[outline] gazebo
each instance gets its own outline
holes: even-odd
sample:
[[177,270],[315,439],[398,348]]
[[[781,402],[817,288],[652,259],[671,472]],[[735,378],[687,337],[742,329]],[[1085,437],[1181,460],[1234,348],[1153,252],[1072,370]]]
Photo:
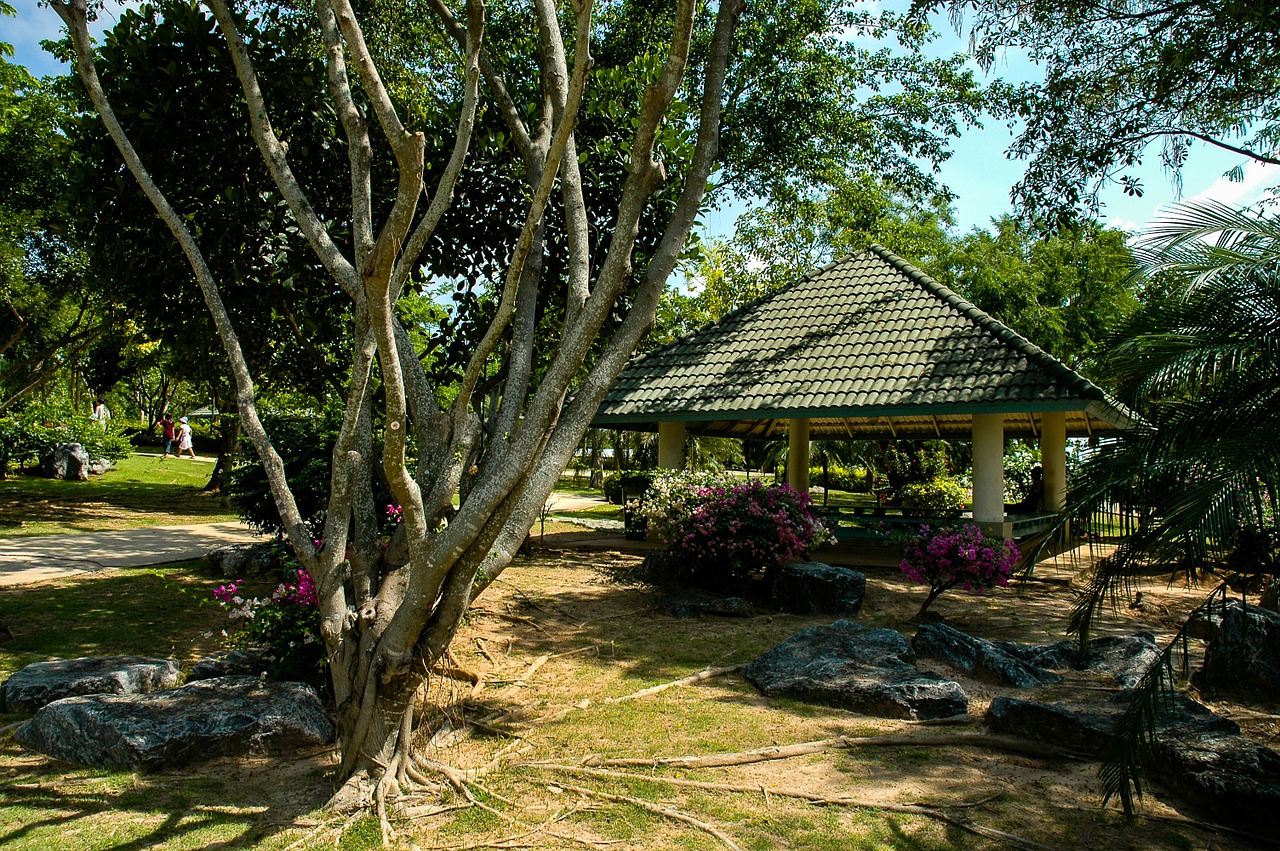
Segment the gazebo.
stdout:
[[1004,513],[1003,453],[1005,437],[1031,438],[1040,442],[1047,512],[1061,510],[1065,497],[1066,438],[1134,428],[1142,421],[1098,386],[882,246],[872,245],[865,252],[841,259],[670,344],[634,359],[622,372],[599,407],[593,426],[659,433],[659,467],[683,468],[686,434],[757,439],[789,437],[787,483],[808,490],[810,439],[957,439],[973,441],[973,520],[996,531],[1014,532]]

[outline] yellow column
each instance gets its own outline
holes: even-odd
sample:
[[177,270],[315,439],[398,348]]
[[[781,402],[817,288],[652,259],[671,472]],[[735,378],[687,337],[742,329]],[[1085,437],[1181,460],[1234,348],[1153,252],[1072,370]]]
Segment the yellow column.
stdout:
[[686,463],[686,441],[687,431],[684,422],[660,422],[658,428],[658,465],[660,469],[683,470]]
[[1066,488],[1066,412],[1046,412],[1043,416],[1040,446],[1041,452],[1041,461],[1044,477],[1044,510],[1056,512],[1061,511],[1065,504]]
[[805,418],[789,420],[789,446],[787,468],[787,482],[789,486],[801,492],[808,493],[810,484],[809,477],[810,460],[809,449],[809,420]]
[[1004,492],[1003,455],[1004,443],[1002,414],[975,414],[973,419],[973,517],[975,522],[992,531],[1004,530]]

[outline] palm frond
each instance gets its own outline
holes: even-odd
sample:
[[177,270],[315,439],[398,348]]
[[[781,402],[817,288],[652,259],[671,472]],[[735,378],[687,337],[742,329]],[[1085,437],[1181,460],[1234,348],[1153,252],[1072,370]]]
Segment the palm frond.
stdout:
[[1227,586],[1223,583],[1215,588],[1192,613],[1188,620],[1162,649],[1160,656],[1145,673],[1133,690],[1129,705],[1114,726],[1112,742],[1105,753],[1099,771],[1104,793],[1104,805],[1114,798],[1119,798],[1125,815],[1130,817],[1136,812],[1136,801],[1141,798],[1144,774],[1151,761],[1151,751],[1160,722],[1167,714],[1179,685],[1189,677],[1189,657],[1186,632],[1187,624],[1212,607],[1225,605]]

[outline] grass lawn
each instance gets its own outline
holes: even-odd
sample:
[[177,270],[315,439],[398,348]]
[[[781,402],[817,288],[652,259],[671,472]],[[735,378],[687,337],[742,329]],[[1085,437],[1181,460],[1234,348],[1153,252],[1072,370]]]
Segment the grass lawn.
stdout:
[[223,507],[218,496],[201,492],[213,469],[209,463],[135,455],[124,459],[106,473],[83,482],[61,481],[15,473],[0,481],[0,537],[80,533],[151,526],[231,521],[238,518],[233,510]]
[[[425,697],[429,711],[417,745],[426,756],[463,770],[486,809],[467,805],[449,792],[422,795],[391,811],[395,848],[597,848],[720,849],[729,847],[709,826],[741,849],[1003,849],[1011,844],[907,811],[916,801],[938,806],[953,817],[1055,848],[1155,849],[1251,847],[1233,837],[1199,828],[1159,786],[1147,789],[1145,817],[1131,823],[1100,809],[1096,763],[1044,759],[976,746],[870,746],[822,750],[786,759],[719,767],[654,765],[652,758],[737,752],[848,736],[981,734],[981,716],[998,688],[970,679],[960,679],[971,700],[968,719],[944,728],[876,718],[822,706],[764,697],[737,672],[648,693],[641,692],[712,667],[740,664],[800,629],[832,620],[774,613],[745,618],[671,618],[654,611],[661,591],[629,581],[636,555],[553,551],[519,559],[480,597],[452,645],[455,667],[479,675],[479,683],[435,677]],[[0,848],[39,851],[121,848],[373,849],[382,847],[376,818],[329,817],[320,808],[332,790],[333,750],[233,759],[149,774],[76,767],[25,751],[0,733]],[[35,659],[122,652],[193,659],[215,646],[223,613],[206,602],[217,582],[192,563],[162,570],[131,570],[0,591],[0,618],[14,636],[0,645],[0,677]],[[1071,593],[1066,582],[1032,580],[986,595],[948,594],[935,607],[956,627],[989,637],[1034,641],[1060,636]],[[893,570],[869,574],[869,595],[860,621],[910,632],[921,592]],[[1177,618],[1192,596],[1154,586],[1149,598]],[[1167,628],[1126,610],[1105,624],[1116,631]],[[446,715],[463,731],[448,742],[428,742]],[[1064,685],[1022,693],[1044,701],[1070,698]],[[0,730],[23,718],[0,715]],[[619,757],[644,763],[604,765]],[[796,794],[828,801],[815,807]]]

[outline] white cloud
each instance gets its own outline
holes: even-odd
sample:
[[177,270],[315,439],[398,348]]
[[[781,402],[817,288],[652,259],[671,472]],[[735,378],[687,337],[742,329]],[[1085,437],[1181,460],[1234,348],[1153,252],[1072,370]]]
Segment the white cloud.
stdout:
[[1194,195],[1185,199],[1189,202],[1212,200],[1228,206],[1237,207],[1246,206],[1258,201],[1266,191],[1280,183],[1280,168],[1251,160],[1244,165],[1242,179],[1234,182],[1221,175],[1207,187]]

